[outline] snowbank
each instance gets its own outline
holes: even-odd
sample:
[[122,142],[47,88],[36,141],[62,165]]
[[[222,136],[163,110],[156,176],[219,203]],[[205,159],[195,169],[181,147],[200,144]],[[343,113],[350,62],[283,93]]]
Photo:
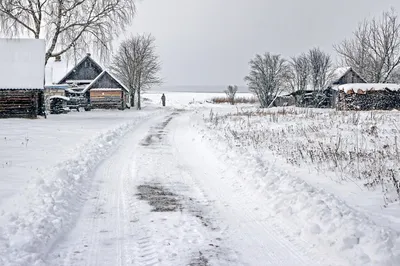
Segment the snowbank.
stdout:
[[82,146],[74,158],[65,161],[33,184],[26,191],[26,200],[28,205],[14,213],[5,215],[7,226],[0,227],[0,265],[42,265],[41,254],[45,253],[62,234],[70,229],[86,196],[86,192],[91,184],[91,173],[102,159],[108,154],[115,149],[119,140],[139,123],[147,119],[149,114],[133,118],[119,126],[95,137]]
[[[266,204],[271,207],[273,213],[285,219],[286,223],[280,225],[284,232],[292,232],[293,236],[326,248],[333,250],[345,258],[352,265],[372,265],[389,266],[400,265],[400,233],[392,229],[378,224],[371,220],[366,213],[361,212],[351,207],[335,195],[329,193],[322,189],[318,189],[306,182],[299,176],[288,170],[291,166],[287,165],[285,161],[275,156],[265,149],[257,150],[240,142],[232,136],[232,139],[228,140],[224,132],[218,127],[208,124],[207,126],[195,125],[204,131],[204,137],[210,140],[211,144],[226,163],[238,172],[247,183],[254,184],[267,198]],[[227,141],[231,141],[232,145],[228,146]]]

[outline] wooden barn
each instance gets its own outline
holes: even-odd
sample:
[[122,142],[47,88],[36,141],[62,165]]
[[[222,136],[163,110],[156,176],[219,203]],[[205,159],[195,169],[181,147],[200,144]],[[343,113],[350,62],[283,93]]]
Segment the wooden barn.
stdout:
[[[91,56],[91,54],[87,54],[84,58],[63,77],[59,80],[57,84],[62,85],[66,85],[69,87],[65,91],[65,96],[69,98],[76,103],[69,103],[85,108],[85,110],[95,109],[125,109],[130,100],[127,88],[110,73],[98,64]],[[82,98],[86,98],[86,103],[83,103]]]
[[334,70],[331,74],[329,78],[328,85],[324,88],[320,88],[315,90],[308,87],[306,90],[299,90],[292,93],[279,98],[275,101],[275,105],[278,106],[287,105],[295,103],[295,105],[300,107],[319,108],[335,108],[338,101],[338,89],[339,85],[356,83],[358,84],[366,82],[359,74],[350,67],[341,67]]
[[330,79],[330,82],[329,87],[334,87],[332,86],[338,85],[354,83],[366,83],[366,80],[363,78],[355,71],[350,67],[341,67],[334,70]]
[[339,96],[338,94],[337,110],[391,110],[395,109],[400,110],[400,84],[374,84],[362,83],[360,84],[347,84],[339,86],[338,88]]
[[93,109],[126,109],[126,104],[129,100],[129,90],[110,73],[105,70],[91,83],[84,89],[90,92],[90,102]]
[[63,77],[56,84],[67,84],[77,86],[83,89],[88,85],[95,79],[103,72],[103,68],[92,58],[90,52],[80,61]]
[[44,105],[44,95],[45,51],[45,41],[40,39],[0,39],[0,52],[1,56],[0,65],[0,118],[9,118],[13,117],[20,118],[35,118],[39,115],[44,115],[45,108]]

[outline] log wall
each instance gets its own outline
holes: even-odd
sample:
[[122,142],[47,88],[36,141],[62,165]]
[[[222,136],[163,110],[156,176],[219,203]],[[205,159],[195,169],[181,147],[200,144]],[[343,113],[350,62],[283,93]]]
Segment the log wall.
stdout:
[[0,90],[0,118],[9,118],[13,117],[20,118],[36,118],[40,111],[39,100],[40,95],[38,90]]

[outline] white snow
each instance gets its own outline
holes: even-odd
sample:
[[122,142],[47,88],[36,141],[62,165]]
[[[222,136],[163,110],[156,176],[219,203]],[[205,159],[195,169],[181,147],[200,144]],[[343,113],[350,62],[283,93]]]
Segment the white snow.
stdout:
[[94,88],[96,89],[91,89],[91,91],[121,91],[121,89],[115,88]]
[[72,66],[72,64],[65,60],[61,59],[61,61],[55,61],[54,58],[50,58],[48,62],[45,69],[45,79],[46,77],[45,84],[48,85],[52,85],[56,84],[68,73],[69,67],[70,66]]
[[44,83],[45,61],[45,41],[41,39],[0,39],[0,71],[1,75],[0,82],[0,89],[43,89]]
[[337,81],[351,69],[351,67],[340,67],[338,68],[337,68],[333,71],[331,79],[331,83],[337,82]]
[[[274,108],[265,113],[249,105],[213,104],[208,100],[225,94],[166,93],[167,107],[163,108],[159,102],[162,92],[143,93],[143,110],[74,112],[64,115],[51,115],[46,119],[30,120],[12,119],[0,121],[0,265],[238,265],[368,265],[391,266],[400,265],[400,214],[398,202],[383,208],[381,191],[360,189],[360,182],[338,181],[334,172],[321,163],[319,172],[311,162],[300,162],[297,166],[288,163],[284,150],[292,142],[314,147],[313,141],[344,131],[350,135],[359,130],[368,133],[373,124],[360,124],[349,130],[346,125],[357,120],[353,113],[340,113],[328,110],[315,110]],[[379,136],[389,140],[394,114],[389,112],[366,113],[360,115],[377,122]],[[306,135],[296,134],[299,125],[306,131]],[[279,153],[274,147],[281,147]]]
[[[302,153],[314,152],[314,161],[319,157],[315,147],[321,145],[328,151],[328,144],[336,139],[336,130],[345,134],[346,116],[354,122],[355,114],[338,113],[328,110],[311,110],[291,108],[287,109],[277,108],[265,113],[250,113],[258,110],[246,109],[244,115],[237,114],[237,110],[230,110],[234,115],[226,119],[222,113],[214,114],[215,120],[206,128],[202,127],[206,137],[212,141],[213,145],[231,167],[244,174],[243,178],[262,192],[268,199],[264,203],[273,207],[273,215],[287,219],[286,232],[297,227],[299,236],[317,245],[335,250],[352,265],[398,265],[400,261],[400,219],[398,202],[394,202],[385,208],[384,196],[379,186],[375,190],[364,188],[363,183],[346,176],[347,172],[335,172],[327,170],[323,164],[316,165],[305,163],[299,158],[288,156],[297,149],[291,149],[290,143],[303,148]],[[382,141],[389,141],[385,133],[391,132],[389,128],[382,128],[381,123],[393,123],[391,116],[398,116],[389,112],[384,112],[373,114],[365,112],[365,118],[379,120],[378,128]],[[358,142],[360,149],[368,146],[368,140]],[[351,142],[342,138],[343,145],[352,147]],[[287,163],[297,159],[298,167]],[[325,135],[319,128],[326,129],[326,140],[321,140]],[[365,126],[361,124],[355,127],[362,131]],[[375,162],[376,169],[381,169],[382,165]],[[339,162],[342,170],[347,164]],[[335,116],[341,119],[336,126]],[[329,129],[337,126],[335,132]],[[349,136],[356,134],[353,129]],[[356,169],[357,165],[348,165]],[[386,159],[388,166],[392,164]],[[365,166],[362,170],[369,170]],[[397,198],[393,194],[393,201]],[[387,116],[383,119],[380,115]],[[387,196],[391,193],[389,189]]]
[[343,91],[346,93],[352,91],[356,93],[369,91],[379,91],[388,89],[392,91],[396,91],[400,89],[400,84],[382,83],[356,83],[352,84],[346,84],[338,86],[338,90]]
[[68,97],[56,95],[52,95],[54,96],[51,96],[47,99],[49,100],[58,98],[59,99],[66,100],[64,101],[68,101],[71,99]]
[[139,123],[155,113],[154,111],[136,112],[114,112],[83,112],[57,116],[49,116],[49,119],[35,120],[24,120],[16,119],[0,120],[0,149],[1,175],[0,184],[0,265],[33,265],[40,257],[42,252],[54,242],[62,233],[71,227],[79,210],[79,203],[83,201],[82,192],[91,185],[90,174],[100,161],[114,149],[114,145],[127,132],[133,128]]
[[[144,100],[149,100],[153,103],[160,106],[161,104],[161,97],[164,92],[166,99],[166,105],[177,109],[184,108],[190,108],[190,109],[208,106],[208,107],[212,106],[216,108],[222,107],[221,105],[215,104],[210,104],[212,98],[219,97],[226,97],[226,94],[222,92],[208,93],[183,92],[178,92],[156,91],[150,91],[142,95]],[[253,94],[249,93],[237,93],[235,97],[249,97],[247,98],[253,97]]]

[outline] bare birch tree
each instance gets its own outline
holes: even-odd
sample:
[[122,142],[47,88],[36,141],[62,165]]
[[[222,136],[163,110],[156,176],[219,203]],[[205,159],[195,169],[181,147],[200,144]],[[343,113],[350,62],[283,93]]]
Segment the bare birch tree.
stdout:
[[369,82],[378,83],[392,81],[397,74],[400,64],[400,23],[397,14],[393,8],[392,10],[384,12],[380,18],[374,18],[370,20],[364,20],[358,27],[354,33],[353,38],[345,40],[334,47],[342,59],[342,63],[351,67]]
[[311,84],[314,90],[318,90],[323,89],[326,87],[329,80],[332,68],[332,62],[329,54],[322,51],[318,48],[312,48],[308,53],[308,57],[310,68],[310,74]]
[[230,101],[231,105],[234,105],[235,103],[235,97],[238,90],[238,86],[234,85],[229,85],[225,91],[224,91],[229,100],[229,103]]
[[250,71],[249,75],[244,78],[248,85],[250,91],[254,93],[260,101],[261,107],[265,108],[270,106],[276,98],[280,91],[282,91],[286,85],[290,70],[286,60],[279,55],[275,55],[268,53],[263,54],[265,55],[256,55],[256,57],[250,61]]
[[151,88],[153,86],[160,85],[162,81],[159,75],[161,68],[161,64],[158,56],[155,51],[155,38],[149,34],[150,35],[141,35],[133,36],[122,42],[112,59],[111,71],[129,88],[131,97],[131,103],[134,103],[136,94],[137,98],[137,109],[141,110],[141,93],[146,90]]
[[55,57],[71,51],[71,49],[80,50],[85,50],[92,48],[99,52],[99,55],[106,56],[110,50],[111,43],[116,36],[130,24],[135,12],[134,0],[0,0],[0,26],[2,33],[9,37],[22,36],[30,36],[34,38],[45,38],[47,42],[46,64],[50,57]]
[[291,72],[290,81],[290,86],[293,92],[294,91],[305,91],[309,82],[310,72],[310,64],[308,58],[306,54],[302,54],[296,57],[292,57],[289,63],[290,65]]

